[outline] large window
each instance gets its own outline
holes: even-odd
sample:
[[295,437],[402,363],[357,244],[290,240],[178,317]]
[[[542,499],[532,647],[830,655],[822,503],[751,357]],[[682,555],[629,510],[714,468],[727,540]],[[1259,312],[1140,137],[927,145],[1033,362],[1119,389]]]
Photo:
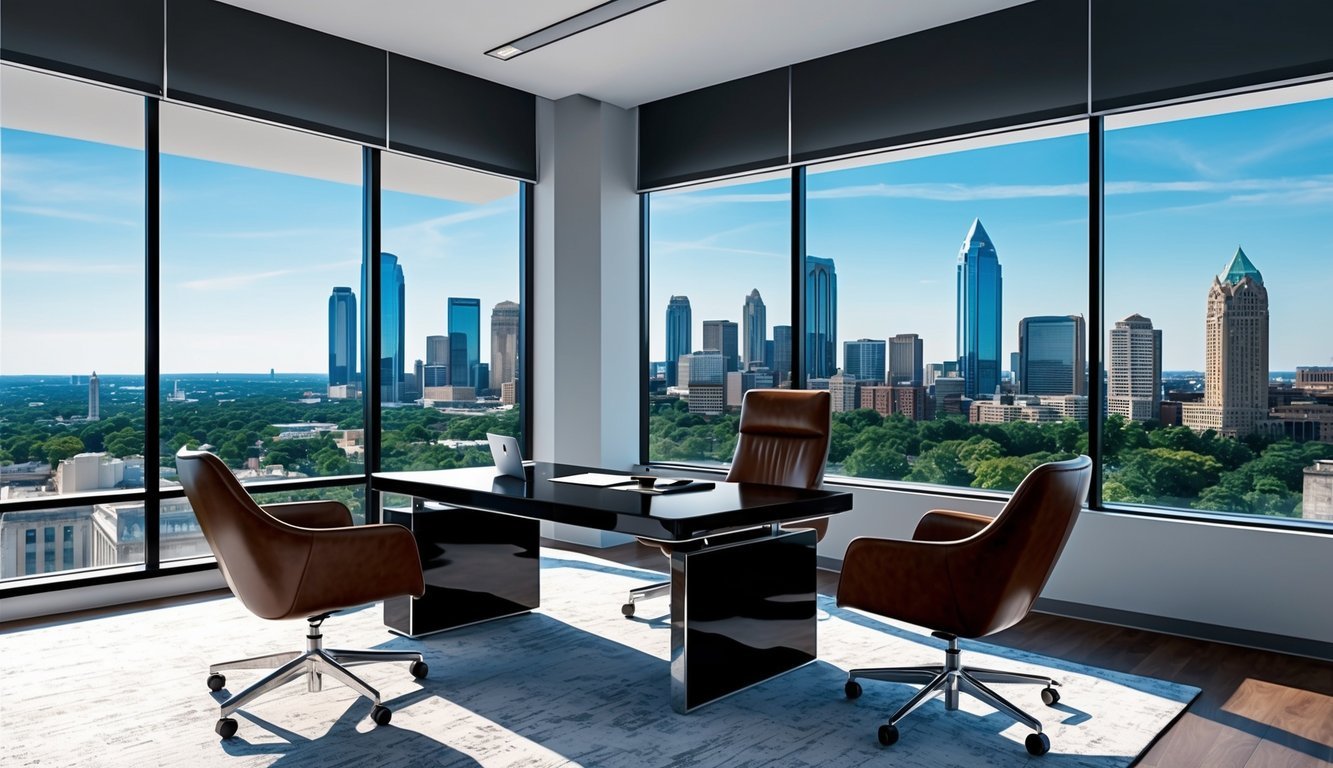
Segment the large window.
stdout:
[[1082,123],[977,142],[961,142],[808,168],[807,180],[806,333],[807,388],[830,389],[835,414],[829,474],[1010,490],[1037,464],[1087,451],[1087,143]]
[[1326,245],[1333,205],[1333,89],[1327,83],[1106,118],[1105,317],[1108,381],[1107,417],[1103,440],[1104,502],[1333,521],[1333,464],[1318,463],[1333,458],[1333,347],[1327,332],[1327,304],[1333,293],[1333,262]]
[[[60,496],[141,488],[155,473],[153,457],[144,458],[144,191],[143,102],[141,97],[8,66],[0,67],[0,475],[0,499],[19,500],[50,497],[53,509],[5,513],[0,520],[0,579],[84,567],[95,563],[92,542],[94,510],[91,505],[59,507]],[[106,564],[142,561],[141,550]]]
[[649,367],[650,417],[649,456],[652,461],[684,461],[707,464],[729,463],[734,450],[741,399],[747,389],[789,385],[792,373],[790,251],[790,175],[782,174],[652,194],[649,205]]
[[485,436],[487,432],[518,436],[520,300],[519,257],[520,217],[519,184],[511,180],[391,153],[382,154],[382,220],[379,306],[381,330],[380,339],[381,468],[388,470],[435,469],[491,463]]

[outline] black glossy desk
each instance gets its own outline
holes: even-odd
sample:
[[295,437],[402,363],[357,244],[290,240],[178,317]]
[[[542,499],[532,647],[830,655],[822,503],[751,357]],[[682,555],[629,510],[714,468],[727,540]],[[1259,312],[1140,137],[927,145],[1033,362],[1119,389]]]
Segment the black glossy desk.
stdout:
[[[527,467],[528,480],[496,476],[494,467],[372,474],[373,490],[413,497],[410,508],[385,507],[383,520],[407,525],[416,535],[426,575],[427,594],[419,599],[402,598],[385,601],[385,623],[394,631],[415,636],[525,612],[538,607],[540,598],[539,523],[545,520],[671,542],[671,699],[674,710],[685,712],[812,661],[816,656],[816,564],[814,531],[779,529],[778,523],[832,515],[852,508],[851,493],[717,482],[712,490],[656,495],[552,482],[550,478],[605,470],[539,462]],[[624,595],[604,595],[607,613],[617,613]]]

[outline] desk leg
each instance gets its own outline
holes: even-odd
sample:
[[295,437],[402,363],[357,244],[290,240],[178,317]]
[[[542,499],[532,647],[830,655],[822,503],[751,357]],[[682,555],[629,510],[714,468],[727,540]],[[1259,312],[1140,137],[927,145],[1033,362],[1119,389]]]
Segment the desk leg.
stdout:
[[672,707],[681,714],[813,661],[817,656],[815,532],[809,530],[781,531],[776,535],[688,552],[674,551],[671,564],[671,637]]
[[415,637],[530,611],[540,605],[539,521],[476,510],[450,507],[414,500],[413,508],[385,508],[383,521],[405,525],[413,532],[421,558],[426,587],[422,598],[399,597],[384,601],[384,622],[394,632]]

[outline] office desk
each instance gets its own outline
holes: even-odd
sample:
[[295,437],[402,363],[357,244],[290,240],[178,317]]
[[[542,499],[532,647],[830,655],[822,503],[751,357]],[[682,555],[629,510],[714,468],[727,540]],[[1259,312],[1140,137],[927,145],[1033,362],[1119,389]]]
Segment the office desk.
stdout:
[[[494,467],[372,474],[372,490],[413,497],[411,507],[385,507],[383,520],[407,525],[416,535],[426,575],[427,594],[419,599],[401,598],[385,602],[385,623],[394,631],[415,636],[525,612],[538,607],[540,598],[539,523],[545,520],[671,542],[671,702],[682,713],[812,661],[816,656],[816,615],[815,536],[812,530],[782,530],[779,523],[832,515],[852,508],[851,493],[718,482],[712,490],[656,495],[554,482],[550,479],[605,470],[541,462],[526,467],[527,480],[496,476]],[[623,595],[587,595],[589,600],[604,600],[609,613],[618,612]]]

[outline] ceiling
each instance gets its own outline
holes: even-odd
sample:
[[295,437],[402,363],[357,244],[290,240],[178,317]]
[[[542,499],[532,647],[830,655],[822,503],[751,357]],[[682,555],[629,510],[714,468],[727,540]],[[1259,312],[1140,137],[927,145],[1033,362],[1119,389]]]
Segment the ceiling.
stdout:
[[625,108],[721,82],[1020,4],[1026,0],[680,0],[668,0],[504,62],[487,56],[484,52],[601,3],[597,0],[225,0],[233,5],[525,90],[550,99],[581,94]]

